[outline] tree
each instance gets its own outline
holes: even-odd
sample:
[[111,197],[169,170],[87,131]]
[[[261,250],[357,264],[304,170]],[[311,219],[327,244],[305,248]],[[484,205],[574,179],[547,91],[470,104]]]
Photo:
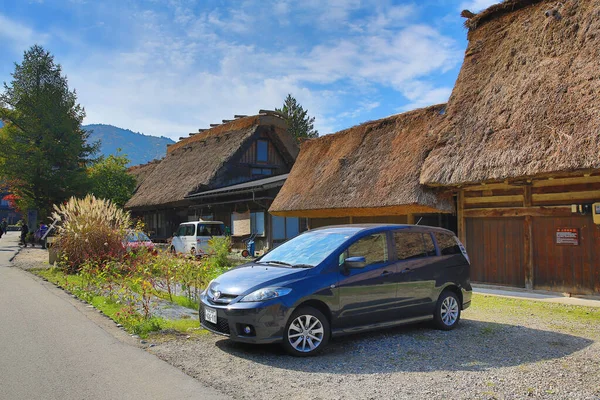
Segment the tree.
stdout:
[[275,109],[285,115],[288,126],[288,131],[298,140],[305,138],[313,138],[318,137],[318,131],[314,129],[314,125],[315,117],[308,117],[308,110],[304,110],[303,108],[291,94],[288,94],[281,109]]
[[110,155],[106,158],[102,158],[95,163],[88,169],[88,173],[91,183],[91,192],[96,198],[110,200],[118,206],[122,208],[131,197],[136,186],[136,181],[135,177],[127,173],[127,168],[126,166],[129,162],[128,156],[117,153],[117,155]]
[[97,144],[91,145],[86,143],[89,135],[81,126],[86,111],[77,103],[76,91],[69,91],[66,77],[61,74],[62,70],[60,65],[54,63],[54,57],[40,46],[34,45],[24,53],[24,58],[21,64],[16,64],[11,84],[4,83],[4,92],[0,94],[0,117],[6,125],[0,130],[0,176],[11,182],[11,189],[23,202],[36,208],[42,218],[49,215],[53,205],[64,202],[72,196],[79,196],[86,193],[88,184],[86,169],[97,149]]

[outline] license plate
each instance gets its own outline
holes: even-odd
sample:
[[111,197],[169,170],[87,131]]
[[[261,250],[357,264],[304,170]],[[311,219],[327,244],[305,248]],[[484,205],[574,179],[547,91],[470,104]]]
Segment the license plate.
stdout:
[[205,320],[214,324],[217,324],[217,313],[215,309],[213,309],[205,307],[204,309],[205,315]]

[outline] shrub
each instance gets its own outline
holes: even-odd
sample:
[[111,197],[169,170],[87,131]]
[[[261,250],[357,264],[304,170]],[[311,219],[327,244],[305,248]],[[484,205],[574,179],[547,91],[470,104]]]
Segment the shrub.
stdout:
[[209,258],[211,266],[215,268],[222,269],[231,267],[231,262],[228,257],[231,249],[231,239],[228,235],[223,237],[214,237],[209,240],[209,252],[210,256]]
[[127,229],[131,222],[129,214],[107,200],[97,199],[91,194],[82,199],[71,198],[67,203],[59,206],[54,205],[55,211],[52,216],[59,220],[57,238],[55,245],[62,255],[62,264],[66,271],[70,273],[76,272],[84,261],[92,261],[103,262],[111,259],[120,258],[125,254],[123,243]]

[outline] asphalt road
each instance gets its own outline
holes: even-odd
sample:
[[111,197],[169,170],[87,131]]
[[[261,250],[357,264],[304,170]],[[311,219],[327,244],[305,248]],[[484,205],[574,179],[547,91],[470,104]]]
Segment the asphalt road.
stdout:
[[[129,337],[96,312],[53,286],[19,269],[10,266],[10,259],[16,254],[18,233],[11,232],[0,239],[0,399],[178,399],[226,399],[224,395],[204,386],[182,372],[141,349],[126,343]],[[203,355],[198,355],[200,362]]]

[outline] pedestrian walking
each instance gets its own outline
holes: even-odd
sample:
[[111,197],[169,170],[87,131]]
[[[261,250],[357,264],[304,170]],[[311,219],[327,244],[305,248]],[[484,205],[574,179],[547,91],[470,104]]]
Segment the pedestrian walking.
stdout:
[[8,232],[7,231],[8,224],[5,217],[4,217],[0,223],[0,229],[4,234]]
[[29,234],[29,229],[26,222],[22,221],[21,222],[21,231],[20,229],[21,235],[21,242],[25,248],[27,245],[26,239],[27,237],[28,232]]

